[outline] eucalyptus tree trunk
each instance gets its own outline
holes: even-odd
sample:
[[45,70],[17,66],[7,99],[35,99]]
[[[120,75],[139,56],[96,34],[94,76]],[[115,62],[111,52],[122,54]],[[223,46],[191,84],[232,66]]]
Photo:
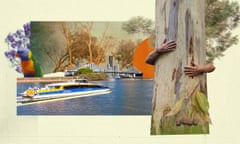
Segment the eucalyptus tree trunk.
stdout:
[[[177,127],[176,124],[178,117],[176,116],[166,116],[171,110],[179,99],[192,97],[198,90],[207,95],[206,79],[206,75],[202,75],[191,78],[184,74],[184,66],[191,65],[191,61],[199,65],[205,64],[205,20],[204,18],[205,0],[156,0],[156,42],[155,47],[159,47],[166,37],[167,40],[175,40],[177,44],[176,50],[163,55],[155,62],[155,71],[152,106],[152,115],[151,134],[155,135],[158,134],[178,134],[191,133],[195,126],[183,126]],[[208,124],[206,125],[207,129],[198,131],[192,133],[208,133]],[[185,109],[189,107],[185,107]]]

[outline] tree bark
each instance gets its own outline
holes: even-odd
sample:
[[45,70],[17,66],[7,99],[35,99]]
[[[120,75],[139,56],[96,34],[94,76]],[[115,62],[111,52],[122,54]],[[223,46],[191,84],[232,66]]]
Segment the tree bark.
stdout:
[[189,97],[196,91],[200,91],[207,95],[206,76],[202,75],[191,78],[185,76],[184,72],[184,66],[191,65],[191,61],[196,64],[201,65],[205,63],[205,22],[204,17],[205,1],[199,0],[156,0],[156,40],[155,47],[159,47],[166,37],[167,40],[175,40],[177,44],[177,47],[175,51],[163,55],[156,61],[155,68],[154,86],[153,90],[152,111],[152,115],[151,134],[155,135],[158,134],[176,134],[185,133],[184,127],[182,132],[175,131],[176,125],[176,117],[171,117],[165,118],[166,115],[181,97]]

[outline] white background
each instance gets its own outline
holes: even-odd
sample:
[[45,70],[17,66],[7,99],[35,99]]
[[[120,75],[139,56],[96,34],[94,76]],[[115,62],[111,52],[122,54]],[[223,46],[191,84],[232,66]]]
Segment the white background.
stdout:
[[[239,84],[240,80],[239,76],[240,72],[239,61],[240,45],[234,46],[226,52],[224,57],[215,62],[216,70],[212,73],[208,75],[208,92],[210,104],[210,112],[213,123],[210,127],[210,135],[189,135],[167,136],[150,136],[151,116],[16,116],[16,106],[15,102],[16,92],[16,73],[10,66],[3,53],[8,47],[4,41],[6,35],[10,32],[14,32],[25,23],[34,20],[47,21],[62,20],[66,21],[70,20],[79,21],[87,20],[100,21],[122,21],[127,20],[134,16],[142,16],[150,18],[154,20],[155,8],[155,0],[23,0],[7,0],[5,1],[1,0],[0,9],[0,63],[1,67],[0,78],[0,143],[5,144],[92,144],[175,144],[240,144],[239,130],[240,114],[239,112],[240,106]],[[240,30],[235,31],[238,35]]]

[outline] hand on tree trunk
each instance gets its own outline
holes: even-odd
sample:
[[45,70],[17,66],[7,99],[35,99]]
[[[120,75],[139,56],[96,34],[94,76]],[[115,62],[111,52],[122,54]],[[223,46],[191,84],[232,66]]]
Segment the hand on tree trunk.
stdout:
[[173,51],[176,49],[176,42],[172,40],[168,41],[165,39],[163,43],[162,42],[161,47],[155,49],[151,52],[150,52],[145,61],[146,61],[146,63],[153,65],[154,65],[156,61],[159,57],[161,54]]
[[160,48],[156,48],[156,51],[161,54],[162,53],[170,52],[175,50],[176,48],[176,42],[172,40],[168,41],[165,39],[163,43],[162,43]]
[[201,66],[197,65],[193,63],[192,62],[192,66],[185,66],[184,68],[184,72],[187,76],[192,77],[205,73],[213,72],[215,70],[215,66],[213,64],[209,63],[206,64]]

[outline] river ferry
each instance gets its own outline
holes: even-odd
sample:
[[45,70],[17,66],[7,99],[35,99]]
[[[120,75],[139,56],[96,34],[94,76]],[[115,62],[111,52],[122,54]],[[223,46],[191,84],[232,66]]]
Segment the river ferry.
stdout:
[[112,91],[107,87],[106,86],[94,83],[90,83],[85,79],[75,79],[67,82],[55,83],[48,84],[44,86],[46,87],[40,88],[29,88],[22,93],[20,97],[17,97],[17,103],[23,103],[36,102],[40,101],[58,99],[63,98],[80,97],[94,95],[109,93]]

